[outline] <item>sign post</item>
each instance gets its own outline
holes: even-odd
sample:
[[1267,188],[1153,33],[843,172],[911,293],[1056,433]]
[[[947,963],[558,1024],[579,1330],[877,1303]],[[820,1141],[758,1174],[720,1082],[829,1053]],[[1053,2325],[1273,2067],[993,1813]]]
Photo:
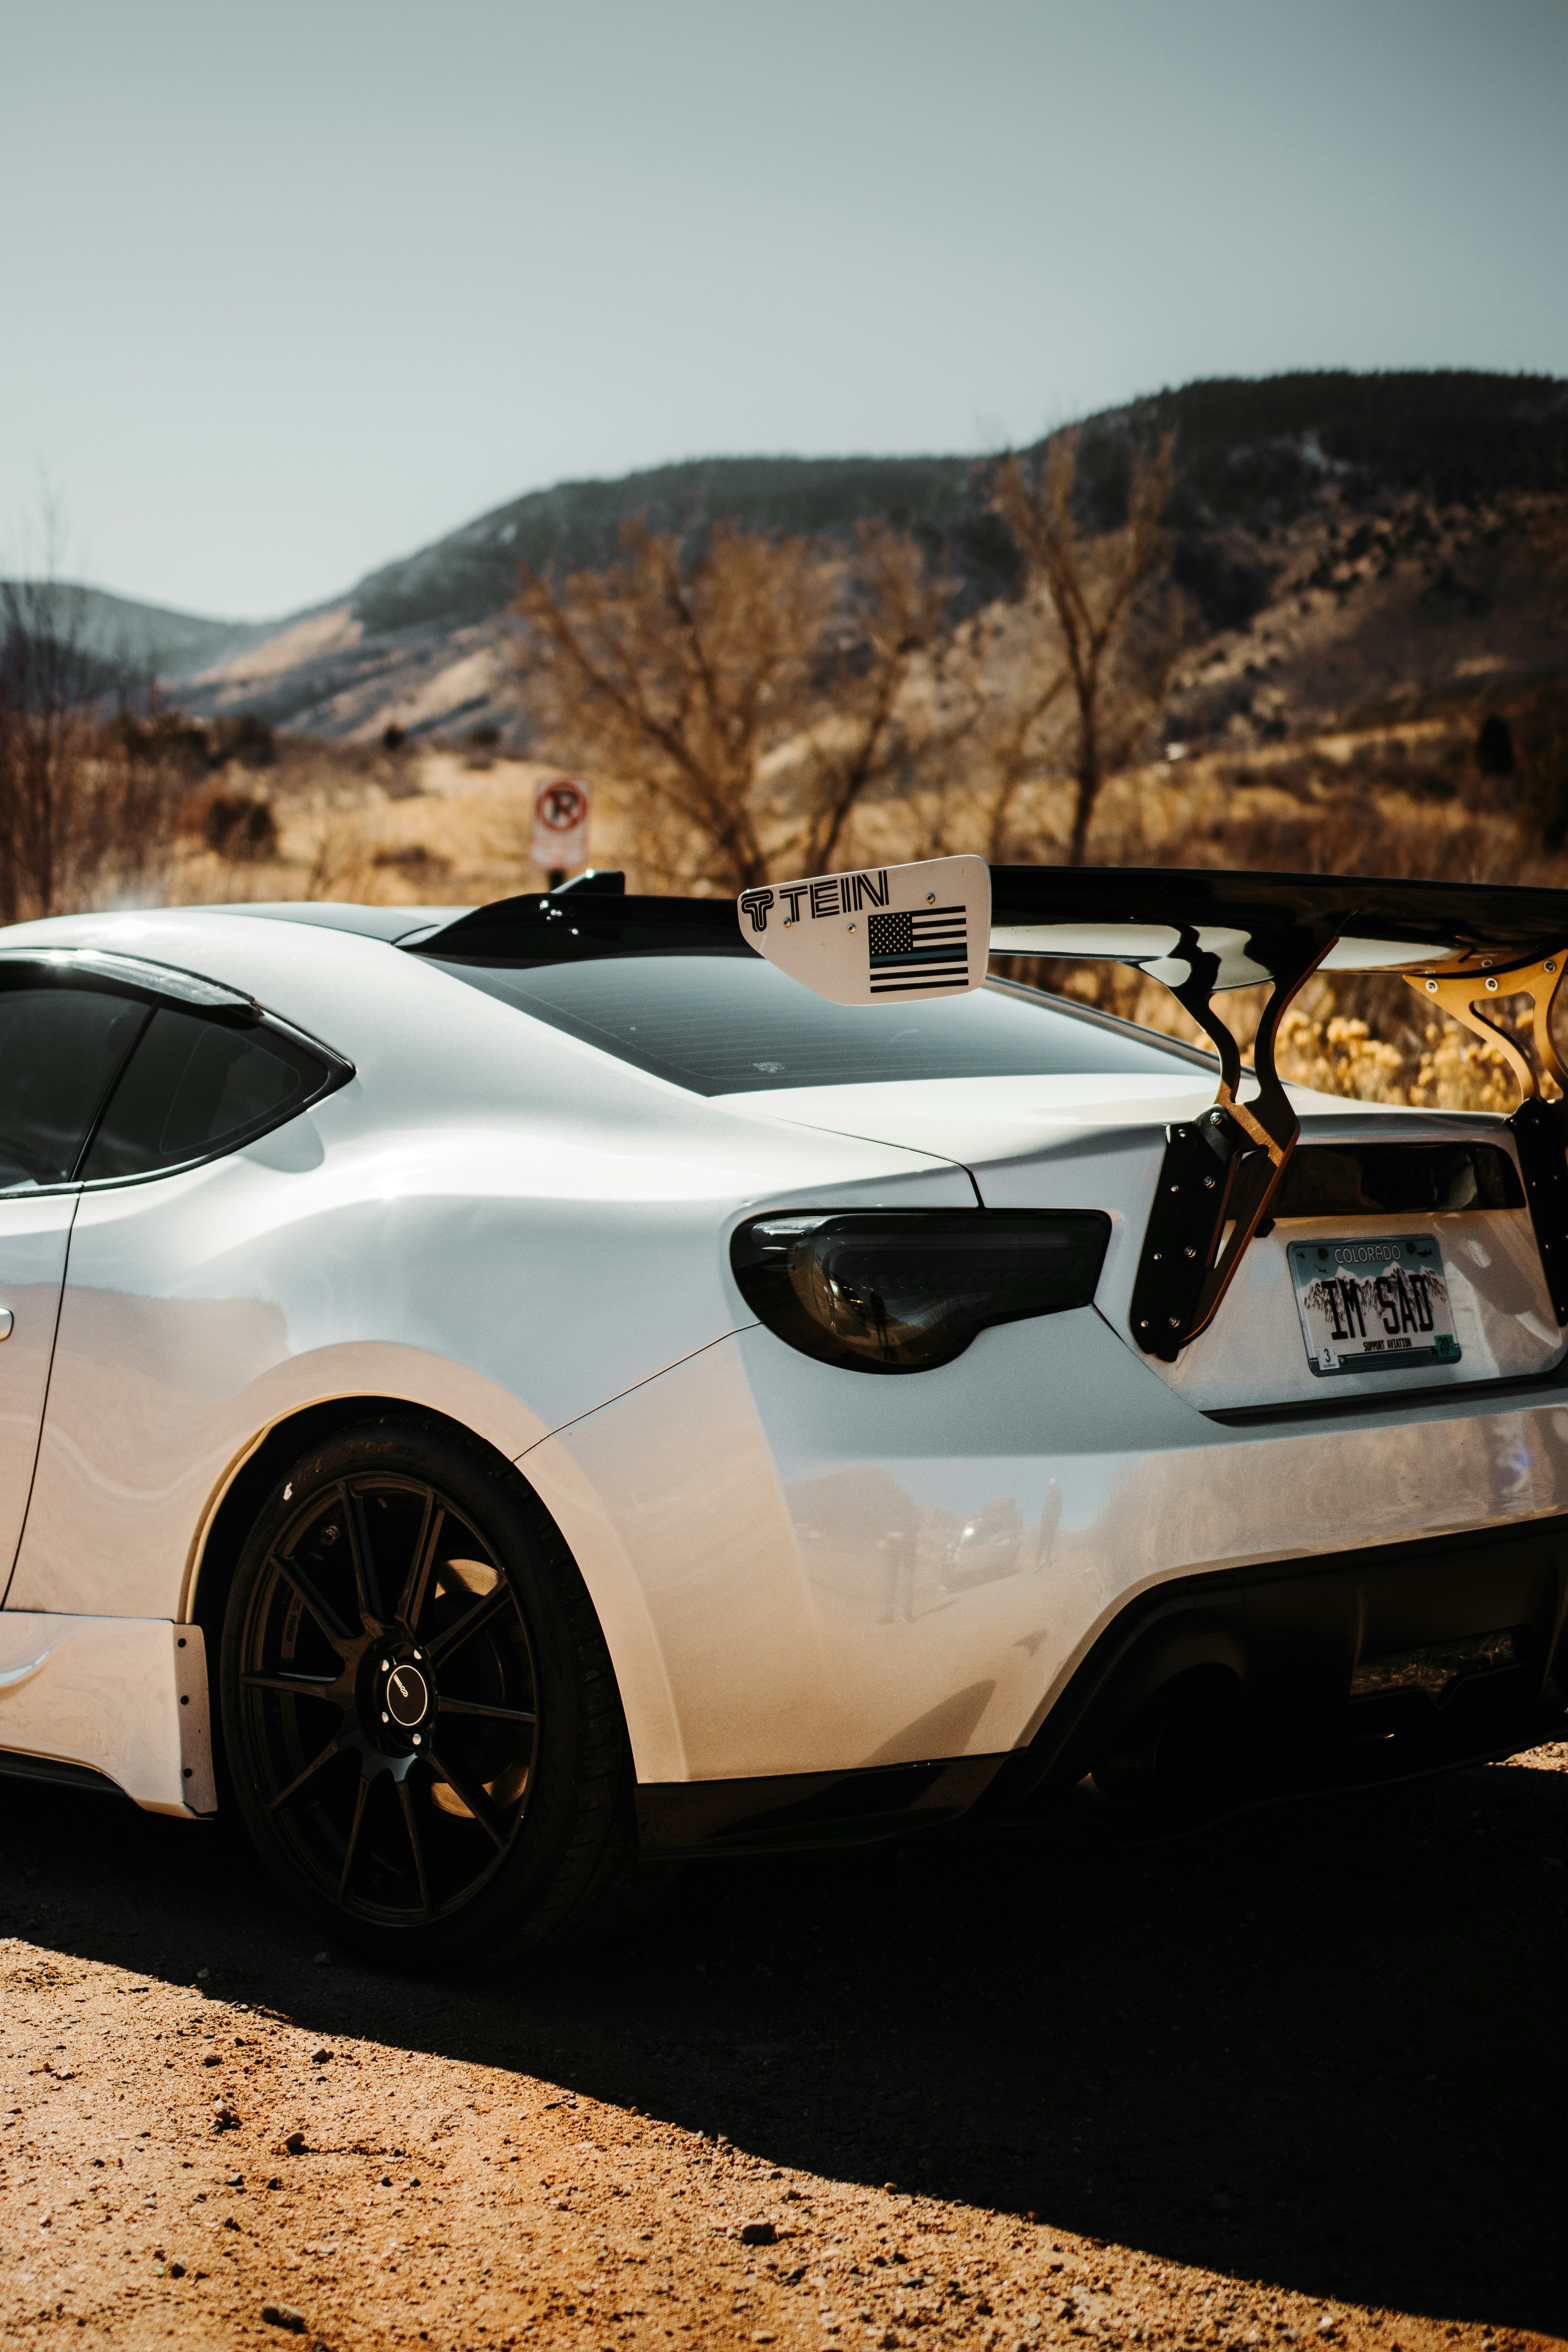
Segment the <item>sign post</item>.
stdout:
[[586,866],[591,797],[587,784],[578,780],[558,778],[541,786],[535,796],[531,849],[534,862],[546,871],[550,889],[557,888],[572,870]]

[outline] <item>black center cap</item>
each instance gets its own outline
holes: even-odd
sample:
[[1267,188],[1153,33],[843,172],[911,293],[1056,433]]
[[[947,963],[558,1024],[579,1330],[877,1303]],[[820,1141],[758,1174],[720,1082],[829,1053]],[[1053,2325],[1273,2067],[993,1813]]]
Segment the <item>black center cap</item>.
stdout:
[[424,1675],[417,1666],[405,1664],[394,1668],[385,1685],[387,1710],[395,1722],[403,1729],[411,1729],[423,1722],[429,1707],[429,1688]]

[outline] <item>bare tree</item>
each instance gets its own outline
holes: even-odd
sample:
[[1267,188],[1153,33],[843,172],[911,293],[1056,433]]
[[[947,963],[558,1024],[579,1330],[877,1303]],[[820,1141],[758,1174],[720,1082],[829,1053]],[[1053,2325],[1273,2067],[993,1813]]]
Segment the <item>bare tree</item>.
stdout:
[[909,701],[921,703],[923,724],[906,723],[909,752],[900,793],[902,851],[905,856],[933,856],[966,850],[1002,862],[1016,852],[1019,803],[1026,787],[1048,769],[1055,747],[1052,719],[1068,687],[1054,624],[1029,599],[1018,607],[993,606],[964,622],[926,653],[906,689]]
[[1559,491],[1531,500],[1524,507],[1526,528],[1538,553],[1542,557],[1549,577],[1558,583],[1568,582],[1568,493]]
[[1015,616],[981,615],[970,627],[972,647],[988,627],[993,636],[994,663],[975,665],[975,719],[963,745],[965,774],[974,814],[964,846],[980,846],[989,862],[1005,862],[1014,847],[1013,829],[1020,793],[1049,756],[1047,728],[1067,693],[1068,676],[1047,599],[1036,583]]
[[140,887],[160,868],[168,848],[184,775],[180,749],[186,730],[147,687],[135,696],[86,646],[80,594],[49,581],[0,583],[0,919],[6,923],[87,906],[104,894]]
[[880,522],[858,525],[849,550],[791,534],[753,532],[725,520],[685,534],[650,530],[640,517],[622,526],[616,562],[557,579],[521,566],[516,604],[517,651],[533,712],[552,753],[614,777],[640,804],[647,861],[667,877],[732,892],[782,871],[822,871],[840,856],[856,813],[873,792],[906,776],[932,723],[929,673],[946,632],[945,589],[910,535]]
[[62,629],[61,599],[49,584],[7,582],[0,591],[0,919],[11,924],[26,913],[52,911],[56,902],[60,856],[58,814],[64,778],[73,773],[82,747],[83,676],[68,620]]
[[997,466],[992,480],[992,504],[1015,539],[1032,589],[1045,598],[1056,625],[1075,711],[1074,807],[1068,863],[1082,865],[1094,808],[1105,773],[1125,758],[1165,687],[1174,635],[1152,634],[1134,643],[1141,595],[1163,566],[1169,540],[1162,520],[1171,480],[1172,440],[1168,435],[1154,451],[1132,454],[1125,521],[1118,530],[1091,536],[1082,529],[1075,508],[1079,456],[1076,432],[1054,436],[1041,468],[1032,477],[1011,454]]

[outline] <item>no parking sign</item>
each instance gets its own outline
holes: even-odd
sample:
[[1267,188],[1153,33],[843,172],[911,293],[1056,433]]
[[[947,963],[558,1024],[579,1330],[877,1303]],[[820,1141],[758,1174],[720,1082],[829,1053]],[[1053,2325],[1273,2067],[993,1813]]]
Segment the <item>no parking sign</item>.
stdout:
[[531,852],[535,863],[548,872],[569,872],[587,863],[590,795],[587,784],[575,779],[559,778],[541,785],[535,796]]

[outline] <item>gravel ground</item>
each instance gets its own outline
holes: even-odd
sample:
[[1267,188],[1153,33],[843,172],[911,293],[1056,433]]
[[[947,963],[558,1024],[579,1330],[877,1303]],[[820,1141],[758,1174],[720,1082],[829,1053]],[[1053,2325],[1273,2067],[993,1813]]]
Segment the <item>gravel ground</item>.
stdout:
[[1131,1852],[946,1837],[874,1855],[703,1866],[632,1939],[509,1979],[410,1984],[317,1955],[232,1834],[12,1782],[0,1787],[0,2323],[6,2344],[429,2346],[442,2352],[518,2346],[1041,2347],[1087,2339],[1110,2347],[1525,2346],[1568,2331],[1563,1949],[1568,1911],[1568,1748],[1368,1799],[1255,1816],[1175,1846]]

